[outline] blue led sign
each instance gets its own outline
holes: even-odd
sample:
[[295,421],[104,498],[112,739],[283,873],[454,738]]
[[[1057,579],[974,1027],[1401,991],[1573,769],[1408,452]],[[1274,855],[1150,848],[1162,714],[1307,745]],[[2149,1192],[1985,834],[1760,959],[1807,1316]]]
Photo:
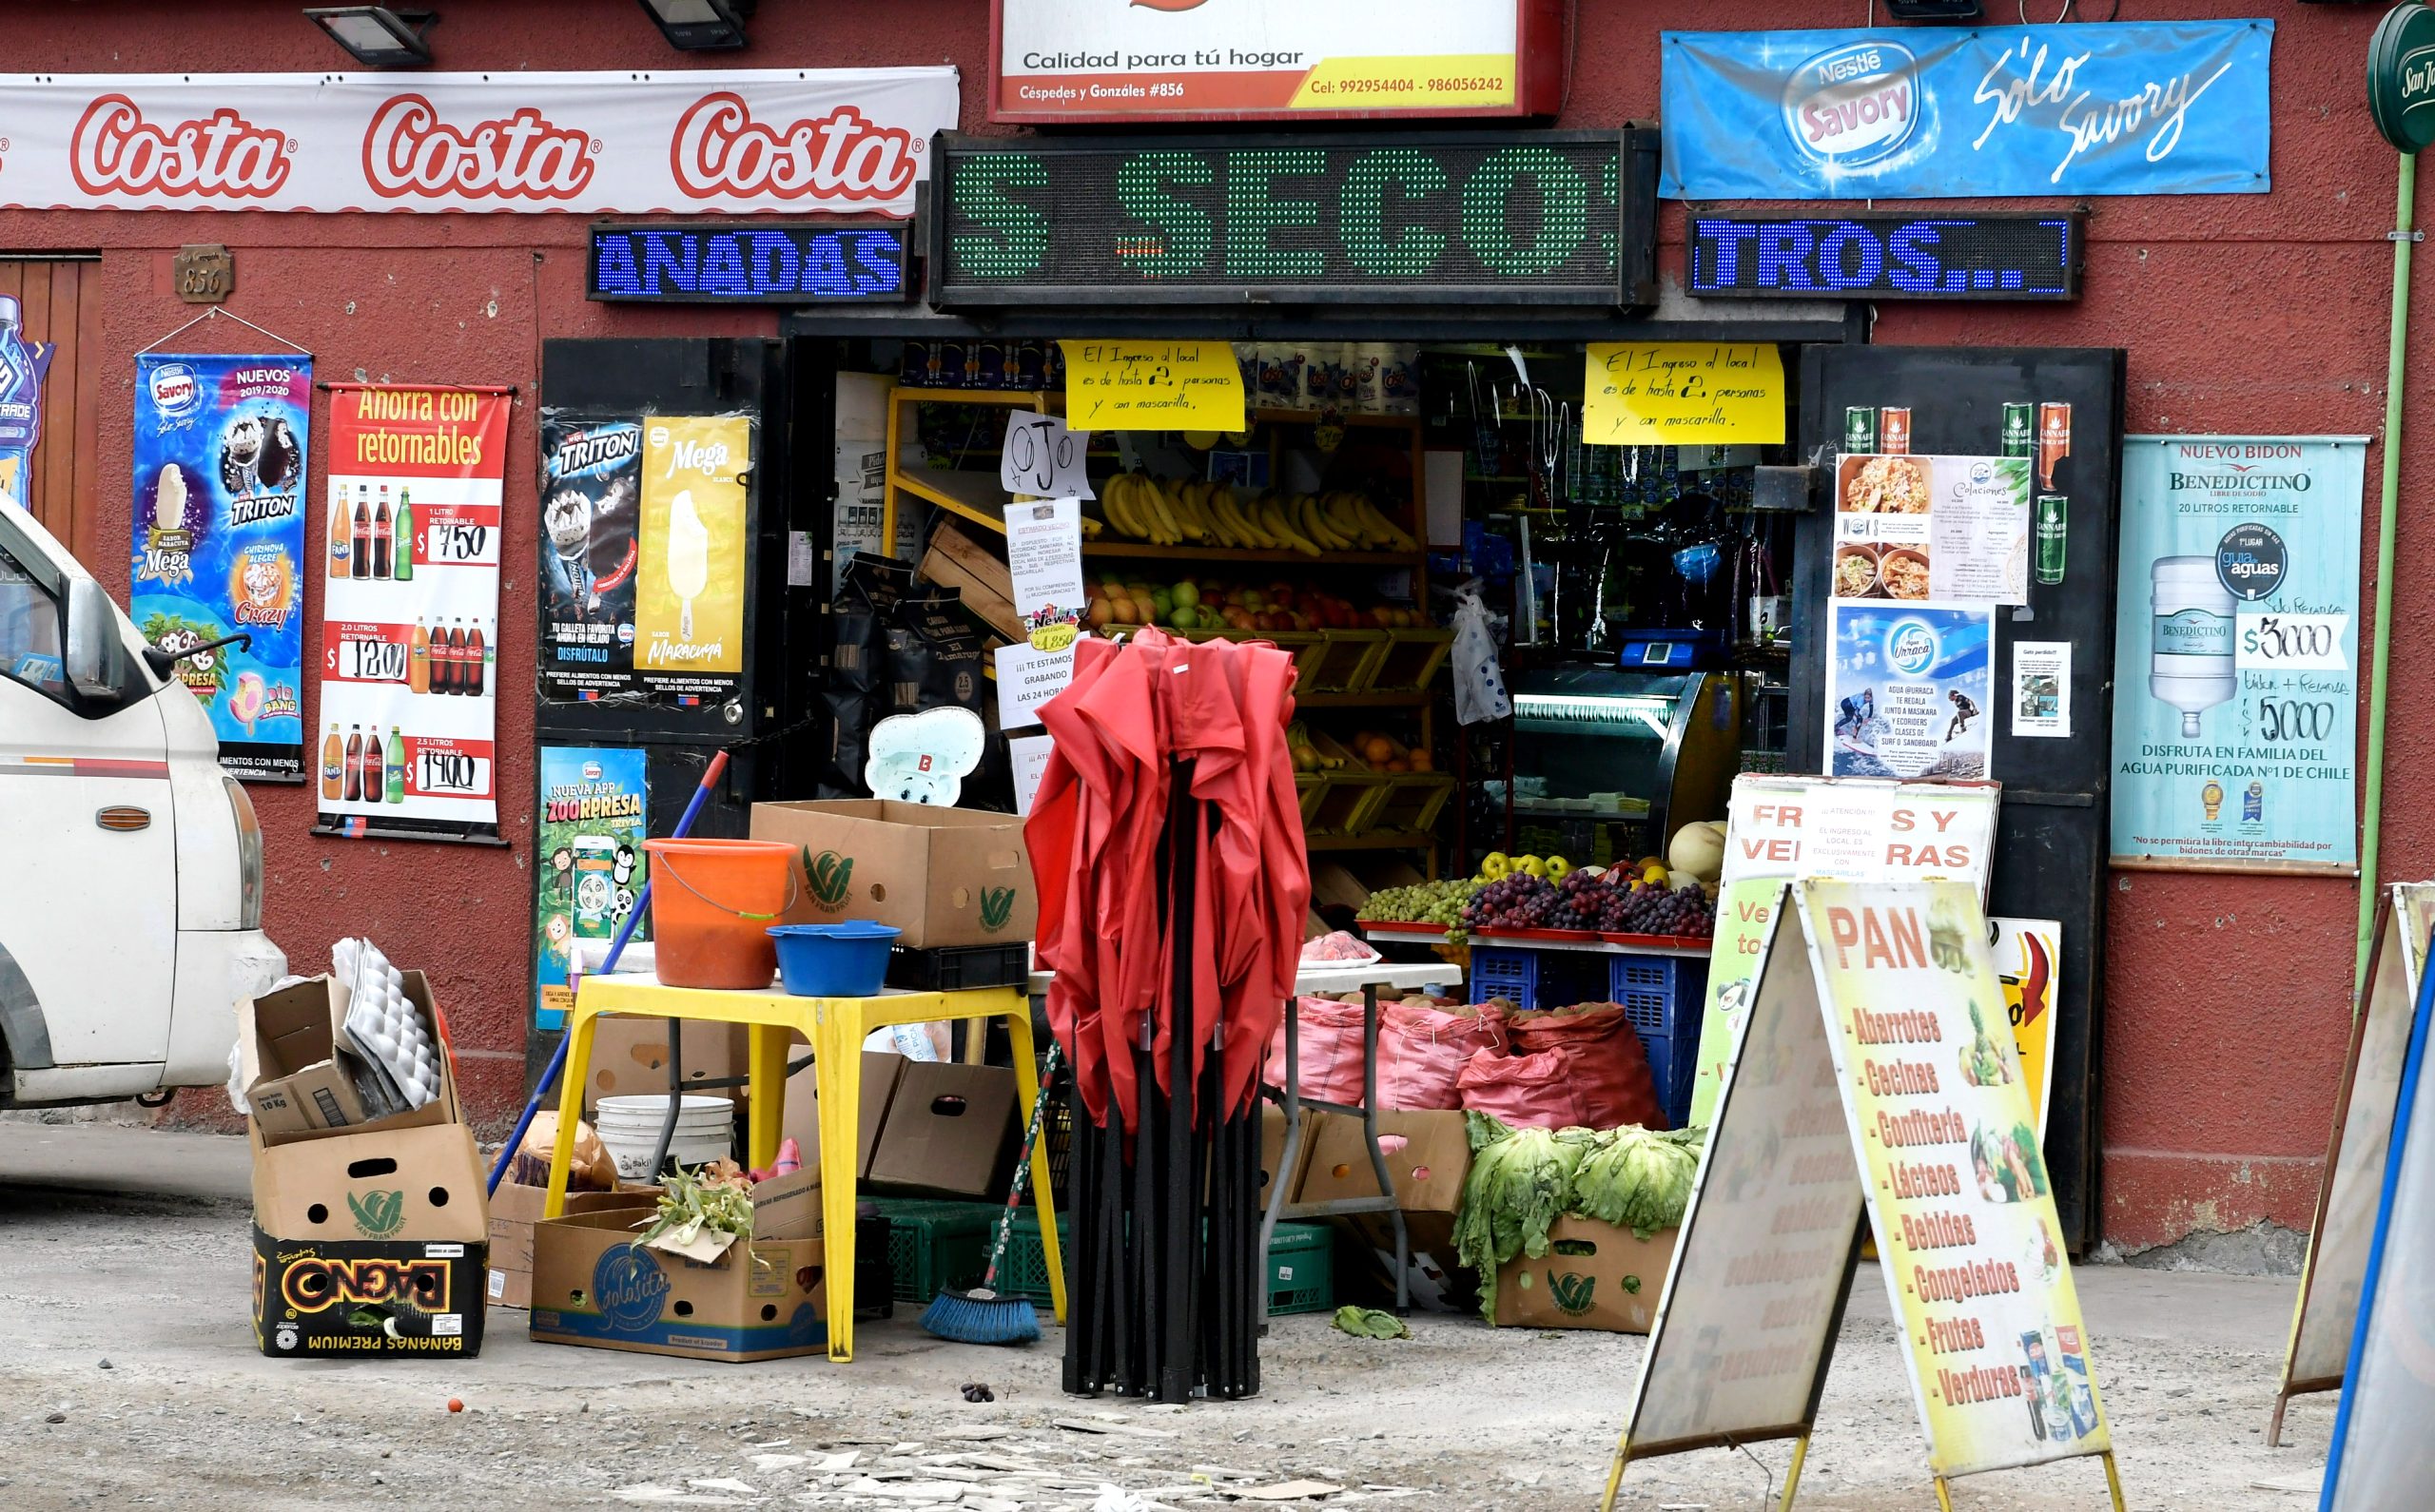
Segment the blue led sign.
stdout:
[[2079,297],[2082,219],[2075,211],[2046,214],[1860,215],[1838,217],[1761,217],[1692,213],[1689,219],[1690,293],[1703,297],[1991,300],[2062,300]]
[[589,270],[589,297],[597,300],[789,304],[904,301],[906,298],[906,228],[901,224],[733,227],[673,224],[594,227]]

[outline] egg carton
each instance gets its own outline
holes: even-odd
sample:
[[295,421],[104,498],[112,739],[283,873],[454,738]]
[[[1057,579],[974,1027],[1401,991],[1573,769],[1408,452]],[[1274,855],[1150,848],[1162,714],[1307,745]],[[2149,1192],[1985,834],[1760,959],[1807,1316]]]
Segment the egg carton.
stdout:
[[362,1064],[365,1075],[358,1078],[359,1086],[384,1115],[416,1111],[438,1098],[443,1081],[439,1048],[418,1005],[405,993],[403,976],[369,940],[342,941],[333,954],[339,976],[351,981],[351,997],[341,1027],[345,1046]]

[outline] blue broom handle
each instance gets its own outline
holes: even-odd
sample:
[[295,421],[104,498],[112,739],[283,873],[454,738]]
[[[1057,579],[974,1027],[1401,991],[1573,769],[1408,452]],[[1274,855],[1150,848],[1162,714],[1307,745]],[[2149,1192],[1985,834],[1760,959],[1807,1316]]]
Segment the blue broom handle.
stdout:
[[[495,1193],[541,1105],[562,1074],[566,1060],[569,1036],[562,1036],[487,1178],[486,1196]],[[721,750],[714,753],[670,839],[685,838],[728,766],[729,752]],[[613,940],[599,975],[612,974],[638,921],[645,916],[654,880],[649,877]]]

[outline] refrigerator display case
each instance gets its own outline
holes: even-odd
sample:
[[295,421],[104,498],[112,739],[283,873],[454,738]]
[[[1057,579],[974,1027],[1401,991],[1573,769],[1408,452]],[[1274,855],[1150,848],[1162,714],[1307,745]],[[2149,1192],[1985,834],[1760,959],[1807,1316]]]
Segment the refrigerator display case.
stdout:
[[1731,782],[1739,767],[1741,687],[1734,674],[1719,672],[1639,672],[1602,668],[1559,668],[1523,673],[1511,683],[1516,734],[1510,799],[1513,825],[1557,829],[1574,860],[1607,863],[1664,852],[1666,841],[1683,824],[1725,817]]

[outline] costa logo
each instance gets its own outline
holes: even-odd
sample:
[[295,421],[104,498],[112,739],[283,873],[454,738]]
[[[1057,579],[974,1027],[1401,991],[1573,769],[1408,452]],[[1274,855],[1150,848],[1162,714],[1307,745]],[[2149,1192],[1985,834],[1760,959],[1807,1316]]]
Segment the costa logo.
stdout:
[[111,93],[93,99],[71,132],[71,174],[85,192],[264,199],[279,191],[289,176],[288,142],[282,130],[257,126],[225,107],[204,118],[185,121],[167,129],[144,120],[140,107],[125,94]]
[[888,200],[909,193],[918,176],[919,139],[908,131],[874,125],[850,105],[839,107],[825,117],[799,119],[781,130],[752,120],[748,103],[733,92],[718,91],[704,97],[683,112],[672,142],[672,166],[679,189],[695,200],[769,195],[784,199]]
[[421,94],[404,94],[386,100],[373,115],[363,142],[365,178],[377,193],[388,198],[477,198],[541,201],[573,199],[590,184],[594,170],[592,139],[586,131],[559,127],[530,106],[502,118],[480,121],[463,132],[440,120],[437,108]]
[[1786,83],[1782,104],[1784,124],[1797,147],[1811,161],[1833,168],[1850,168],[1880,161],[1900,150],[1916,133],[1919,111],[1917,58],[1905,46],[1888,40],[1873,39],[1837,47],[1809,58],[1793,70]]

